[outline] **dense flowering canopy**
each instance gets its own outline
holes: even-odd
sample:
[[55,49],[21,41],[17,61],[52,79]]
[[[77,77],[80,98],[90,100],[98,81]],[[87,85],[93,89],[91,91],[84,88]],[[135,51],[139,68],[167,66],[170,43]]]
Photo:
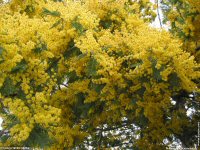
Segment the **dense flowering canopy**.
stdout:
[[[87,137],[94,138],[97,144],[99,148],[110,146],[108,141],[106,145],[101,138],[104,126],[114,128],[125,123],[140,128],[137,132],[138,138],[132,137],[130,141],[136,147],[143,149],[158,149],[166,146],[163,140],[183,131],[184,125],[189,123],[185,110],[171,103],[173,97],[177,96],[180,92],[199,92],[196,80],[200,77],[199,65],[190,54],[182,49],[182,41],[174,38],[166,31],[159,31],[148,26],[148,22],[154,18],[153,6],[146,0],[141,0],[137,2],[131,2],[127,0],[106,0],[102,1],[94,0],[71,1],[67,0],[60,2],[54,1],[28,0],[24,1],[18,0],[12,0],[11,3],[0,5],[0,89],[1,115],[4,119],[3,128],[10,132],[2,137],[1,146],[47,146],[52,149],[72,148],[81,144]],[[96,133],[101,133],[100,138],[96,139]]]
[[195,50],[200,46],[200,1],[198,0],[162,0],[162,6],[164,14],[166,17],[163,22],[170,21],[171,29],[172,33],[181,39],[183,43],[183,49],[189,52],[196,57],[196,61],[200,62],[200,51]]

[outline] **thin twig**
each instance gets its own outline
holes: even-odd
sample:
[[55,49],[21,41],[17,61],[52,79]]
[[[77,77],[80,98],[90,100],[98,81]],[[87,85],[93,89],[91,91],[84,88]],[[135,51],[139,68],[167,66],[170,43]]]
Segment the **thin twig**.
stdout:
[[0,138],[5,135],[9,135],[9,130],[5,129],[1,129],[3,130],[0,130]]
[[159,11],[159,0],[156,0],[157,9],[157,13],[160,25],[161,29],[162,28],[162,24],[161,17]]
[[6,130],[2,130],[1,132],[0,130],[0,137],[2,137],[4,135],[5,131]]
[[102,149],[101,148],[101,145],[103,136],[102,131],[103,133],[103,124],[100,131],[100,136],[99,134],[100,138],[99,136],[98,146],[98,150]]

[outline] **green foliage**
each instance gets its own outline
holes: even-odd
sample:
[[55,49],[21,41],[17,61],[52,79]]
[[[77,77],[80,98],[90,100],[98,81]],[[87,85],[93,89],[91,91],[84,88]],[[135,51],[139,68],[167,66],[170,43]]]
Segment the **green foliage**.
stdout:
[[97,67],[98,63],[95,58],[91,57],[93,58],[89,58],[91,59],[89,60],[86,68],[86,72],[87,76],[95,76],[97,71]]
[[160,73],[165,69],[165,66],[163,65],[158,69],[156,68],[157,62],[158,61],[154,59],[150,59],[151,63],[152,61],[152,67],[154,80],[155,78],[157,82],[161,82],[162,81],[162,77]]
[[30,14],[36,11],[35,10],[35,9],[33,5],[27,5],[24,11],[28,14]]
[[68,72],[66,75],[68,79],[68,83],[72,83],[78,79],[80,78],[77,76],[75,71],[71,71],[73,72]]
[[133,69],[131,68],[136,68],[138,66],[142,65],[144,63],[141,61],[137,62],[139,63],[134,63],[130,64],[130,68]]
[[84,118],[88,116],[88,112],[90,108],[92,105],[91,103],[84,103],[85,97],[86,96],[82,93],[78,93],[76,96],[77,99],[75,107],[73,109],[74,113],[77,118]]
[[3,85],[0,90],[3,95],[6,96],[16,95],[16,92],[17,90],[13,82],[13,80],[8,77],[5,79],[5,80]]
[[85,30],[83,26],[81,26],[83,25],[79,23],[77,18],[75,18],[72,22],[71,24],[72,26],[73,27],[77,30],[79,34],[83,34]]
[[12,128],[12,127],[20,122],[19,120],[15,115],[11,114],[8,113],[7,117],[8,121],[8,124],[6,129],[8,129]]
[[9,136],[7,135],[2,135],[0,140],[3,144],[4,143],[8,140]]
[[60,12],[56,11],[51,11],[46,8],[43,8],[43,14],[46,15],[50,15],[55,17],[59,17],[61,15]]
[[24,72],[27,68],[28,67],[27,63],[24,59],[22,60],[20,61],[22,62],[17,63],[17,65],[13,68],[11,72],[13,73]]
[[4,48],[0,46],[0,65],[4,60],[2,54],[3,54]]
[[[5,123],[4,128],[9,130],[10,134],[0,137],[4,144],[12,141],[15,145],[48,149],[87,149],[90,145],[95,149],[110,149],[118,147],[120,149],[165,149],[167,144],[163,144],[163,140],[175,137],[186,143],[185,138],[194,137],[195,133],[191,126],[198,120],[198,112],[193,116],[188,117],[186,108],[193,108],[198,111],[198,98],[196,94],[198,90],[198,65],[189,54],[182,50],[177,40],[165,31],[150,28],[145,21],[151,21],[154,17],[152,13],[152,5],[145,0],[131,1],[120,1],[110,0],[101,2],[84,0],[79,3],[72,1],[68,3],[62,0],[40,1],[28,1],[24,2],[16,0],[12,0],[8,8],[1,7],[0,12],[0,31],[0,60],[4,55],[5,63],[0,61],[0,97],[2,110],[0,114],[5,115]],[[175,34],[185,38],[186,34],[178,28],[176,22],[171,22]],[[169,0],[167,4],[181,5],[180,0]],[[177,20],[182,26],[187,22],[181,16]],[[173,8],[166,5],[166,12]],[[171,104],[172,99],[177,104]],[[186,12],[186,16],[193,15]],[[194,138],[189,144],[194,143]],[[186,132],[181,133],[184,128]]]
[[36,125],[32,131],[31,132],[28,139],[24,142],[24,146],[29,147],[34,147],[45,148],[51,145],[53,141],[49,136],[47,131],[41,126],[40,125]]
[[2,57],[2,55],[4,48],[0,46],[0,54]]
[[82,56],[83,55],[79,48],[75,46],[75,45],[74,41],[70,41],[69,44],[68,48],[66,49],[63,55],[65,59],[66,59],[77,56],[77,55]]
[[112,21],[110,20],[106,21],[100,21],[100,25],[105,29],[107,29],[111,27],[112,25]]
[[60,19],[58,20],[54,23],[50,29],[57,27],[60,23],[61,25],[63,21],[63,19]]
[[172,88],[175,87],[179,87],[180,86],[180,82],[181,82],[179,77],[178,77],[176,73],[171,73],[173,74],[170,74],[168,78],[169,78],[170,87]]
[[49,63],[47,71],[49,75],[52,75],[52,73],[53,75],[52,70],[57,71],[58,69],[58,63],[60,59],[61,58],[51,58],[50,60],[49,58],[48,65]]
[[40,54],[42,51],[47,50],[47,45],[45,43],[41,43],[41,46],[37,47],[34,49],[33,50],[36,54]]
[[95,90],[99,95],[101,91],[105,86],[105,84],[96,84],[91,82],[90,84],[90,88]]

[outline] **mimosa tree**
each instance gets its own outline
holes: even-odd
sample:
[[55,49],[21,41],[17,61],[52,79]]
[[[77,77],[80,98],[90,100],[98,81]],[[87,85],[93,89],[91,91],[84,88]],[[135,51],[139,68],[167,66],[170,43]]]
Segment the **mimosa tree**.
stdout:
[[[95,0],[69,1],[13,0],[9,2],[1,4],[0,9],[0,93],[1,115],[4,121],[1,136],[1,146],[20,146],[37,147],[51,149],[69,149],[76,148],[83,149],[91,146],[95,149],[101,149],[113,147],[143,149],[165,149],[176,137],[187,146],[193,146],[196,141],[197,129],[199,99],[198,99],[200,71],[196,53],[185,50],[183,40],[164,30],[157,30],[148,25],[155,18],[154,7],[148,0],[131,1],[125,0]],[[196,109],[196,114],[192,116],[187,116],[187,110],[190,108]],[[191,133],[191,139],[189,143],[184,139],[187,133]]]

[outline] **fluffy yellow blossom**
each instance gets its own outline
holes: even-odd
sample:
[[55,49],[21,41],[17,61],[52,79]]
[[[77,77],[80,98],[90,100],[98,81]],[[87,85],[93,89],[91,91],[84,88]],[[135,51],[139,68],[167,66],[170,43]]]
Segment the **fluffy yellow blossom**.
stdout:
[[[152,4],[147,0],[130,1],[126,0],[107,0],[103,1],[93,0],[86,0],[76,1],[70,0],[58,1],[48,0],[50,1],[30,0],[25,1],[14,0],[0,7],[0,101],[1,113],[5,122],[2,127],[9,131],[6,141],[1,141],[2,145],[17,146],[26,145],[31,147],[37,145],[42,148],[53,149],[72,149],[84,146],[86,140],[95,139],[94,143],[101,149],[105,142],[95,143],[97,135],[104,131],[126,124],[127,128],[135,126],[140,130],[140,138],[135,140],[136,147],[144,150],[146,145],[151,145],[150,149],[164,149],[163,140],[173,134],[177,128],[177,135],[181,130],[180,125],[186,125],[186,121],[176,120],[178,112],[172,110],[176,107],[171,103],[172,99],[182,92],[198,92],[199,88],[196,80],[200,78],[199,65],[196,61],[196,57],[182,49],[185,45],[166,31],[158,30],[149,27],[148,22],[153,19]],[[196,35],[197,26],[192,24],[193,18],[188,18],[183,32],[188,36],[192,32]],[[174,21],[179,16],[175,13],[168,15]],[[194,42],[186,45],[194,46]],[[112,140],[109,134],[107,140]],[[180,108],[179,113],[184,112]],[[146,143],[145,147],[140,143]]]

